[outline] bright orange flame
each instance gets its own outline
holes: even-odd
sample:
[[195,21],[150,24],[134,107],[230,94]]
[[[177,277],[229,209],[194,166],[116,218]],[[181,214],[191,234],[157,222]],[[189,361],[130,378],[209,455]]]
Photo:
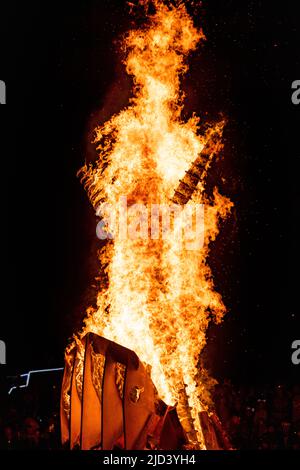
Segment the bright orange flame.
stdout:
[[[141,359],[152,367],[151,375],[161,398],[169,404],[181,401],[181,395],[184,391],[198,438],[201,443],[201,428],[197,413],[202,409],[201,400],[204,386],[197,380],[199,355],[205,344],[205,335],[211,314],[220,322],[225,310],[220,296],[214,289],[211,271],[206,261],[210,242],[217,237],[219,219],[225,217],[233,204],[214,189],[214,200],[209,200],[205,194],[205,182],[201,181],[187,205],[205,204],[205,223],[204,246],[196,251],[188,251],[175,235],[165,239],[142,239],[118,238],[106,244],[100,256],[101,265],[107,265],[107,281],[100,290],[97,301],[97,309],[90,309],[85,322],[84,333],[90,331],[101,335],[135,351]],[[199,157],[208,137],[201,137],[198,132],[199,118],[194,116],[185,123],[181,117],[183,94],[180,90],[180,78],[187,69],[185,61],[187,55],[203,37],[203,33],[195,28],[183,4],[176,7],[169,7],[155,0],[156,13],[149,17],[147,26],[130,32],[124,40],[125,60],[127,71],[134,79],[134,92],[129,106],[96,129],[99,157],[95,165],[83,168],[83,179],[91,201],[95,208],[104,201],[116,207],[121,196],[126,196],[129,204],[142,203],[148,206],[154,203],[169,204],[180,181],[194,161]]]

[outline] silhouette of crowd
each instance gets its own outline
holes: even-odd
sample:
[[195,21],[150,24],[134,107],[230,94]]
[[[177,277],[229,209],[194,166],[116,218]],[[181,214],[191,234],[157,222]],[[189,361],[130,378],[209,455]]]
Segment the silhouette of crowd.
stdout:
[[300,450],[300,385],[252,386],[233,386],[229,380],[224,381],[216,386],[214,392],[214,401],[217,413],[235,448],[240,449],[259,449],[264,450],[287,449]]
[[1,391],[0,434],[0,448],[13,450],[24,449],[28,450],[33,449],[55,450],[60,448],[59,406],[60,383],[52,383],[48,377],[47,387],[42,384],[34,384],[36,386],[15,390],[9,396],[7,392],[7,388],[3,387]]
[[[217,414],[234,447],[238,449],[300,449],[300,385],[287,386],[283,385],[269,386],[233,386],[229,380],[224,381],[215,386],[213,397]],[[39,384],[35,386],[16,390],[9,395],[3,386],[1,392],[0,435],[0,449],[60,449],[59,403],[60,387],[60,376],[56,383],[49,383],[49,377],[46,387]]]

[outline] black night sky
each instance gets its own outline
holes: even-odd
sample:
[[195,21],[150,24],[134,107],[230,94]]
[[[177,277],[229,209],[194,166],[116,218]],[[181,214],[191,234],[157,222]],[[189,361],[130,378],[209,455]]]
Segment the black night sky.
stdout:
[[[94,299],[93,279],[97,273],[96,250],[99,243],[95,235],[96,218],[76,174],[85,159],[93,158],[94,149],[89,143],[91,129],[127,104],[131,85],[120,63],[116,40],[135,23],[125,0],[45,1],[30,0],[10,7],[1,20],[1,47],[0,78],[7,84],[7,105],[1,107],[1,167],[3,255],[2,273],[3,285],[0,338],[7,343],[7,373],[23,372],[33,368],[60,367],[63,363],[63,351],[68,338],[81,324],[85,308]],[[211,169],[210,184],[218,185],[222,193],[229,196],[235,204],[233,215],[224,226],[213,248],[210,260],[218,290],[222,295],[229,312],[222,325],[211,326],[208,334],[207,365],[215,377],[250,383],[296,382],[300,367],[291,363],[291,342],[300,337],[299,318],[298,227],[299,209],[299,151],[300,107],[291,103],[291,83],[300,77],[299,10],[297,1],[271,2],[262,0],[242,2],[237,0],[205,0],[195,10],[189,6],[197,25],[202,26],[207,39],[189,59],[190,70],[182,85],[187,95],[185,115],[189,116],[194,111],[205,119],[217,120],[222,112],[227,119],[222,160]]]

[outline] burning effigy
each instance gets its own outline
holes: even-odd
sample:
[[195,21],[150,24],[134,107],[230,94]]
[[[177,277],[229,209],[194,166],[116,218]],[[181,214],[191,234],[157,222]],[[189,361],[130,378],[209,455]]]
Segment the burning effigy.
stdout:
[[[220,322],[226,310],[220,294],[216,291],[208,261],[211,242],[217,237],[221,223],[232,209],[231,201],[214,188],[211,195],[206,190],[206,179],[212,163],[222,148],[223,121],[207,125],[204,134],[199,131],[200,118],[194,115],[187,121],[182,117],[184,94],[181,88],[181,77],[188,71],[186,58],[204,38],[203,32],[195,27],[183,3],[167,4],[161,0],[138,2],[148,11],[146,23],[124,36],[123,53],[126,70],[133,80],[132,96],[128,106],[95,130],[98,159],[80,169],[80,177],[97,215],[101,218],[97,233],[103,242],[99,253],[99,285],[96,306],[88,309],[82,331],[76,334],[73,343],[66,349],[66,364],[61,399],[62,442],[71,448],[92,449],[208,449],[231,448],[229,443],[213,411],[199,361],[206,342],[206,331],[210,321]],[[151,2],[153,10],[147,9]]]

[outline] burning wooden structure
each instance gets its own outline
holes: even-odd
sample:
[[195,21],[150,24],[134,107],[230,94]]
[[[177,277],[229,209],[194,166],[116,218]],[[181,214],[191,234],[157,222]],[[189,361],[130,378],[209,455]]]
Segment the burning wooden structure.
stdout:
[[[112,450],[116,449],[133,450],[169,450],[188,449],[193,447],[178,417],[175,406],[167,406],[158,396],[157,391],[150,377],[149,369],[145,367],[134,352],[102,337],[89,333],[82,339],[82,344],[71,349],[66,355],[66,364],[62,386],[61,401],[61,421],[62,443],[65,448],[87,450]],[[203,425],[206,448],[213,449],[230,448],[230,445],[215,416],[202,411],[200,419]]]
[[211,129],[207,132],[206,143],[200,154],[191,165],[189,169],[185,173],[184,177],[180,180],[172,198],[173,203],[184,206],[190,201],[193,195],[201,183],[203,184],[208,170],[213,158],[216,156],[222,147],[221,140],[224,122],[220,122],[217,126]]

